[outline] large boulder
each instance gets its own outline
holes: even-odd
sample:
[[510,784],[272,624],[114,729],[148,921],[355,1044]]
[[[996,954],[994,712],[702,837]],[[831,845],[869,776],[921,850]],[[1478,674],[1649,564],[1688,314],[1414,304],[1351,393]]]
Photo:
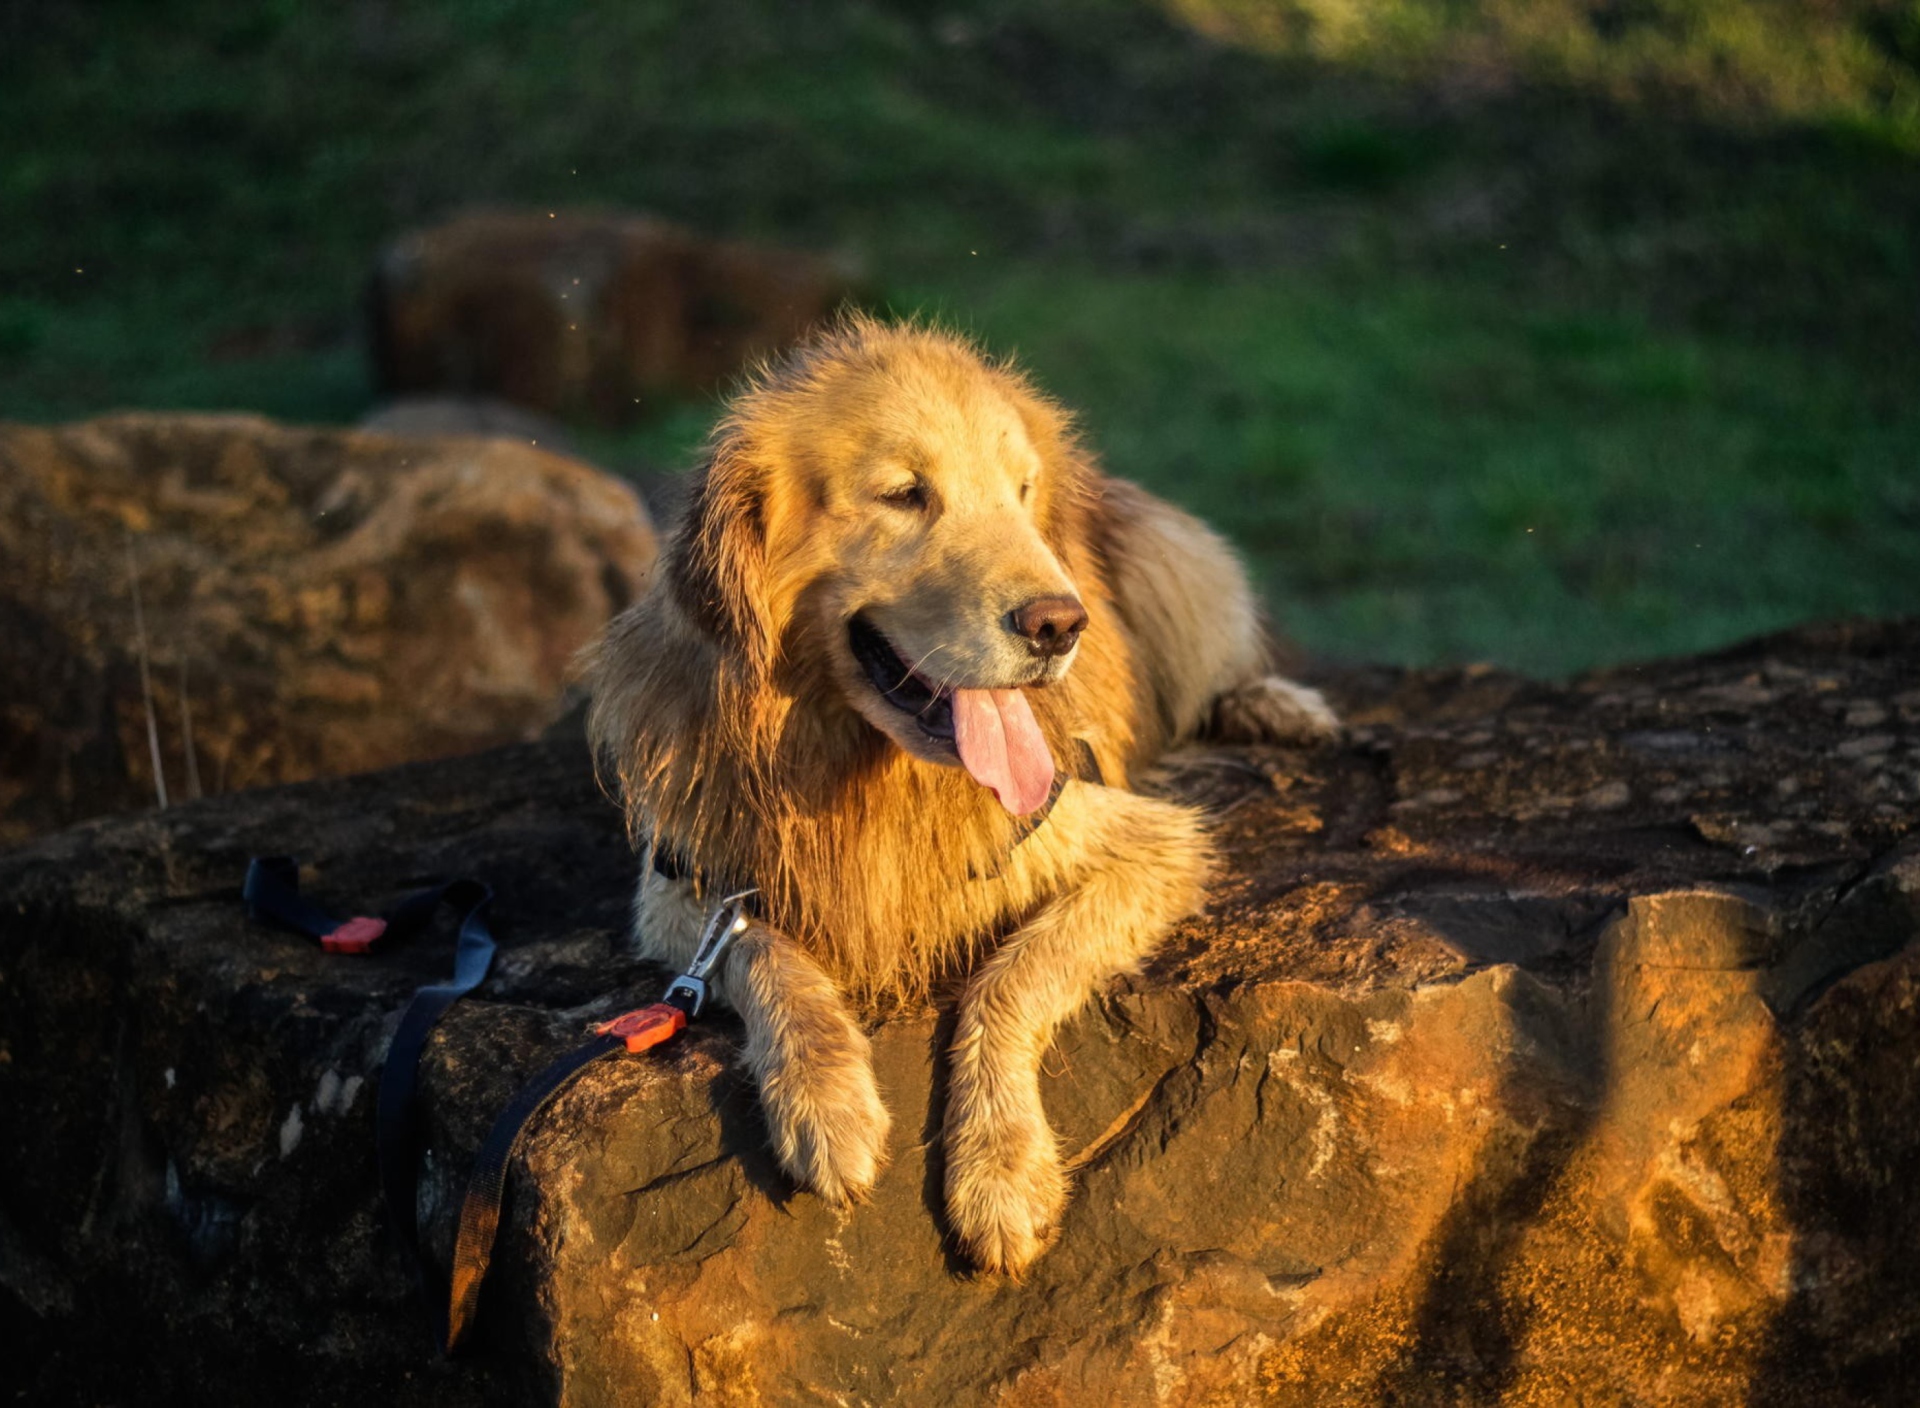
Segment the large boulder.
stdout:
[[156,760],[170,799],[395,765],[529,738],[560,715],[570,657],[637,593],[655,554],[655,537],[637,495],[621,482],[520,440],[416,438],[282,426],[251,416],[132,414],[52,428],[0,423],[0,768],[0,843],[83,817],[156,801]]
[[427,393],[493,396],[545,413],[617,424],[633,420],[663,399],[709,392],[752,362],[784,349],[854,292],[848,278],[831,262],[810,254],[742,242],[705,239],[678,225],[634,214],[572,210],[475,211],[398,238],[380,256],[371,286],[375,359],[384,391],[404,396]]
[[438,1364],[378,1225],[370,1092],[399,1007],[447,962],[444,935],[369,961],[334,957],[242,919],[235,886],[250,853],[295,849],[311,886],[345,913],[436,875],[479,874],[495,884],[504,949],[494,978],[445,1020],[424,1061],[428,1239],[444,1257],[463,1169],[511,1090],[599,1016],[653,998],[664,976],[626,958],[621,929],[635,862],[576,733],[468,759],[92,823],[0,858],[0,1138],[6,1141],[0,1308],[28,1394],[42,1401],[509,1403],[1906,1403],[1920,1342],[1920,1199],[1920,622],[1801,631],[1714,656],[1613,670],[1554,687],[1483,671],[1358,672],[1328,681],[1357,727],[1341,749],[1237,749],[1175,759],[1158,784],[1212,806],[1228,862],[1208,912],[1183,925],[1144,974],[1114,983],[1054,1047],[1044,1090],[1078,1183],[1059,1241],[1022,1284],[969,1274],[942,1240],[936,1131],[950,999],[875,1019],[877,1068],[897,1117],[891,1164],[868,1204],[842,1212],[792,1188],[773,1166],[724,1015],[658,1053],[593,1066],[534,1123],[521,1160],[472,1360]]
[[358,429],[389,435],[418,438],[456,436],[509,439],[573,458],[579,457],[571,435],[563,424],[549,417],[493,398],[451,395],[405,396],[378,406],[360,419]]

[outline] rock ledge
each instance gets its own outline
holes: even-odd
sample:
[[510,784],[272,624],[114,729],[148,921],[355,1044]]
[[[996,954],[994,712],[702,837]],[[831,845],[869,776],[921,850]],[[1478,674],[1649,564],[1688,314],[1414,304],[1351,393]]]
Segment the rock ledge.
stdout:
[[875,1031],[880,1075],[897,1120],[893,1163],[869,1204],[843,1215],[788,1187],[773,1167],[723,1019],[655,1058],[596,1066],[547,1113],[530,1138],[472,1362],[437,1364],[379,1228],[370,1090],[398,1009],[446,960],[444,935],[368,962],[332,958],[241,918],[236,886],[249,853],[294,850],[337,909],[366,908],[432,876],[478,873],[496,885],[504,948],[495,978],[443,1024],[423,1077],[435,1133],[423,1195],[444,1254],[454,1190],[489,1119],[517,1082],[597,1016],[653,996],[662,976],[620,955],[632,858],[577,737],[86,825],[0,857],[0,1134],[17,1153],[4,1169],[0,1319],[34,1401],[505,1403],[1220,1403],[1903,1402],[1917,1358],[1920,1132],[1920,622],[1807,629],[1708,657],[1609,671],[1555,687],[1482,671],[1356,672],[1328,681],[1358,727],[1349,747],[1310,754],[1248,749],[1180,760],[1165,785],[1214,805],[1231,864],[1212,908],[1064,1034],[1048,1066],[1047,1105],[1076,1163],[1078,1189],[1059,1242],[1023,1285],[966,1276],[943,1246],[926,1134],[938,1125],[930,1074],[947,1009],[892,1014]]

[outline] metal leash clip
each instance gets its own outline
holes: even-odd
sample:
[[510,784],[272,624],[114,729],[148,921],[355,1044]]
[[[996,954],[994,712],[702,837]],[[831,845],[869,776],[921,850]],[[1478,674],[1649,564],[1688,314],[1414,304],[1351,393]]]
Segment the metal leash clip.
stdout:
[[749,926],[743,903],[759,892],[749,888],[724,898],[710,915],[688,969],[672,981],[660,1001],[595,1025],[596,1036],[621,1038],[629,1053],[638,1053],[669,1040],[699,1016],[708,995],[708,980],[717,970],[733,940]]
[[751,923],[744,907],[746,901],[759,893],[756,888],[748,888],[725,897],[714,910],[706,925],[692,959],[684,972],[672,981],[661,1000],[686,1012],[689,1019],[698,1017],[708,996],[708,980],[718,968],[735,938]]

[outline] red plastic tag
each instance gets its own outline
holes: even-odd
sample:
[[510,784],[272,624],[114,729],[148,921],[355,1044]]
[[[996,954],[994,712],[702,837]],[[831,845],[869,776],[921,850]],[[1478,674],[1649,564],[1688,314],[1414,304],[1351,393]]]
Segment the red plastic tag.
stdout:
[[595,1027],[596,1034],[622,1037],[629,1053],[641,1052],[667,1040],[687,1026],[686,1014],[680,1009],[664,1002],[628,1012]]
[[322,936],[319,941],[325,953],[366,954],[377,940],[384,935],[387,927],[386,921],[375,917],[359,916],[347,920],[330,933]]

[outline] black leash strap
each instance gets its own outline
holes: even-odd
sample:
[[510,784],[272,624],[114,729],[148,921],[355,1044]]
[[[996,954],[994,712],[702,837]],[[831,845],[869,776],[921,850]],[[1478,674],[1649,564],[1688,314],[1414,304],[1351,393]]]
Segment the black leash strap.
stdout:
[[497,947],[485,918],[492,890],[473,880],[461,880],[408,895],[385,920],[362,916],[340,923],[299,894],[297,864],[290,857],[265,857],[251,861],[243,891],[250,916],[313,936],[327,952],[368,954],[380,943],[403,937],[422,929],[443,902],[460,916],[452,979],[418,988],[406,1008],[387,1052],[378,1090],[376,1121],[377,1161],[388,1220],[400,1257],[426,1304],[439,1346],[448,1346],[445,1287],[421,1255],[417,1217],[417,1175],[420,1144],[417,1092],[418,1062],[431,1030],[452,1005],[486,978]]
[[457,1349],[476,1312],[480,1290],[489,1266],[505,1195],[505,1177],[526,1126],[544,1105],[584,1067],[614,1052],[639,1053],[671,1039],[701,1014],[708,995],[708,983],[734,940],[749,926],[744,905],[757,892],[749,888],[724,897],[709,917],[687,969],[670,983],[661,1001],[597,1025],[593,1039],[557,1058],[523,1086],[499,1115],[476,1156],[462,1206],[454,1250],[448,1315],[443,1342],[449,1355]]
[[525,1129],[541,1108],[588,1065],[627,1046],[624,1037],[610,1032],[596,1037],[556,1059],[520,1088],[498,1116],[475,1157],[462,1205],[455,1243],[444,1323],[438,1325],[444,1351],[451,1356],[459,1347],[477,1312],[480,1293],[490,1262],[505,1198],[507,1172]]
[[584,1067],[614,1052],[642,1052],[677,1035],[703,1009],[709,980],[732,942],[748,925],[744,907],[751,890],[726,897],[710,916],[689,969],[670,984],[662,1001],[599,1024],[590,1040],[556,1059],[521,1087],[495,1120],[474,1161],[460,1213],[450,1276],[443,1282],[421,1256],[417,1218],[417,1174],[420,1145],[417,1093],[417,1066],[428,1035],[449,1007],[485,979],[496,948],[484,916],[493,891],[475,881],[463,880],[409,895],[385,920],[362,916],[341,923],[299,894],[297,863],[285,856],[252,860],[243,891],[250,916],[313,936],[329,952],[369,954],[377,943],[418,931],[444,902],[461,914],[453,980],[419,988],[403,1014],[382,1069],[376,1119],[378,1164],[388,1219],[403,1262],[426,1304],[438,1348],[450,1356],[459,1348],[474,1319],[506,1195],[506,1175],[528,1122]]

